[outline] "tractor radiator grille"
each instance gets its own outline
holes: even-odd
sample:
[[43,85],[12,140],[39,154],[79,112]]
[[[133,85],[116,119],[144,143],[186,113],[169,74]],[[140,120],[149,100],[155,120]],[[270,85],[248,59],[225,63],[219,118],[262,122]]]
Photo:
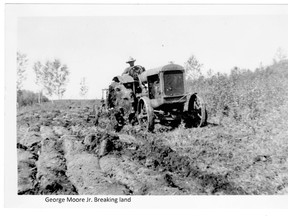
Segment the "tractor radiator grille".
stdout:
[[184,81],[183,77],[184,75],[182,71],[170,71],[164,73],[164,92],[166,96],[172,96],[183,95],[184,93]]

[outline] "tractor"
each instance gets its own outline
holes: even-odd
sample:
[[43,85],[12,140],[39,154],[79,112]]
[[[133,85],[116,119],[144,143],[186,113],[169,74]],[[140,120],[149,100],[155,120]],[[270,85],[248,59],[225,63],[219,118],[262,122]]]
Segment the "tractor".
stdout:
[[[185,70],[182,66],[172,63],[156,68],[147,70],[143,67],[138,65],[134,66],[130,69],[129,73],[114,77],[108,90],[106,100],[103,100],[101,107],[106,107],[107,110],[118,110],[118,114],[120,125],[124,125],[124,122],[135,124],[139,124],[145,131],[153,131],[155,123],[159,123],[165,125],[176,126],[183,122],[186,127],[200,127],[206,125],[207,121],[207,113],[204,101],[195,93],[188,93],[186,90],[187,86],[185,76]],[[94,113],[99,117],[99,113]]]

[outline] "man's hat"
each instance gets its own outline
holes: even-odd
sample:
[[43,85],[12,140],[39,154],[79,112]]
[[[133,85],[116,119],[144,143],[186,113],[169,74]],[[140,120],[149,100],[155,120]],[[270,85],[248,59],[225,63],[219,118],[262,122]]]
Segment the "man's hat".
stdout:
[[130,56],[128,60],[127,59],[126,63],[133,62],[135,62],[137,60],[135,59],[134,58]]

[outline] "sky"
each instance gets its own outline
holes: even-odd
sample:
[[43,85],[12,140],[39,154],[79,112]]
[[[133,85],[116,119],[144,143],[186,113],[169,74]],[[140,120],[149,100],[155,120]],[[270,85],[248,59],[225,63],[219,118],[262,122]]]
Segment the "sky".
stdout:
[[228,73],[234,66],[253,70],[261,64],[266,65],[271,64],[277,49],[281,47],[284,51],[288,51],[288,15],[279,14],[265,15],[232,15],[206,15],[194,15],[124,16],[56,16],[22,17],[18,18],[17,33],[17,51],[27,54],[29,61],[27,68],[27,79],[24,83],[23,88],[38,92],[39,87],[35,85],[35,77],[32,67],[34,62],[50,60],[57,58],[67,65],[70,71],[69,80],[63,99],[80,99],[80,81],[82,77],[86,78],[89,90],[85,98],[89,99],[101,98],[101,89],[107,88],[113,77],[121,74],[128,65],[124,62],[131,56],[136,59],[135,65],[141,65],[148,69],[164,65],[171,61],[183,65],[192,53],[204,65],[203,74],[210,68],[215,72]]

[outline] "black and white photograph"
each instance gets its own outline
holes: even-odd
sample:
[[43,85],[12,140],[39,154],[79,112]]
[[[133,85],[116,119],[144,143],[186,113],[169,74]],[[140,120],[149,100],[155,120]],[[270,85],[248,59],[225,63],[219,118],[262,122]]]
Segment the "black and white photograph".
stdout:
[[[13,160],[8,169],[15,178],[8,183],[16,197],[39,197],[44,204],[54,203],[116,203],[127,206],[135,198],[149,197],[159,199],[220,197],[274,197],[287,198],[288,190],[288,5],[146,5],[128,4],[118,5],[12,4],[7,4],[6,9],[6,63],[13,65],[7,67],[6,76],[5,85],[10,96],[5,102],[6,110],[5,123],[16,129],[5,142],[6,151],[14,154],[4,161]],[[11,102],[7,110],[7,102]]]

